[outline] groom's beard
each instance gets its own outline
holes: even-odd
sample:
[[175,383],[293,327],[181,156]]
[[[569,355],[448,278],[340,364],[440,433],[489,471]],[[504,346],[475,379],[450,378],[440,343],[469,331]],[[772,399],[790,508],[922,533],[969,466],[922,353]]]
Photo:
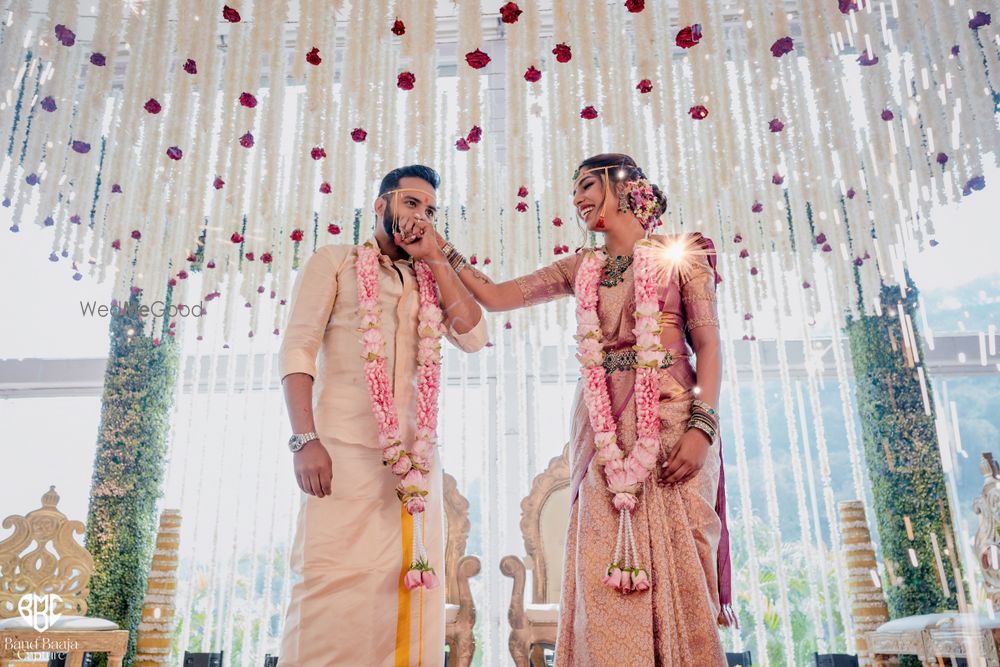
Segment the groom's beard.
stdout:
[[402,258],[406,259],[410,257],[406,250],[396,242],[395,233],[393,226],[394,211],[391,203],[388,203],[384,211],[382,221],[383,228],[390,242],[396,247],[398,252]]

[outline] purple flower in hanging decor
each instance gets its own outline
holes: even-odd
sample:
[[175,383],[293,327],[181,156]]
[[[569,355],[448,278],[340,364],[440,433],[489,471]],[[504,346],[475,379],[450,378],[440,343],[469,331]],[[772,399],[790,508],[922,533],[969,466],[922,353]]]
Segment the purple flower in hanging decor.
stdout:
[[474,69],[483,69],[491,60],[488,54],[477,48],[475,51],[470,52],[465,55],[465,59],[468,65]]
[[183,153],[181,149],[176,146],[172,146],[167,149],[166,153],[169,158],[175,160],[179,160],[183,157]]
[[52,262],[58,262],[59,258],[57,254],[55,252],[51,252],[49,256],[49,261]]
[[471,148],[465,138],[461,138],[457,140],[455,146],[458,151],[467,151]]
[[131,238],[135,239],[136,240],[140,240],[141,238],[141,232],[138,230],[133,230],[131,233]]
[[985,178],[983,175],[979,175],[972,178],[967,182],[963,189],[963,195],[966,196],[970,195],[974,191],[980,191],[984,189],[985,185]]
[[824,252],[832,252],[832,247],[828,244],[823,244],[822,248],[820,249]]
[[849,188],[847,191],[846,195],[849,199],[853,199],[856,195],[856,192],[854,188]]
[[807,281],[803,281],[802,286],[805,289],[809,289],[811,286],[811,284]]
[[119,239],[116,239],[111,242],[111,247],[116,250],[120,250],[121,245]]
[[739,258],[744,259],[745,259],[749,256],[749,252],[746,248],[742,248],[739,254]]
[[956,57],[959,55],[960,51],[960,46],[958,45],[953,45],[950,50],[951,54],[951,55]]
[[857,61],[860,65],[865,67],[870,66],[876,65],[879,61],[878,55],[871,56],[866,48],[862,53],[857,59]]
[[102,53],[96,52],[91,54],[90,59],[91,64],[98,66],[106,66],[106,57]]
[[775,119],[770,120],[768,125],[769,129],[772,133],[777,133],[782,131],[785,125],[777,118],[773,118]]
[[247,148],[252,148],[254,145],[254,137],[250,131],[240,137],[239,142],[242,147]]
[[51,216],[47,216],[45,220],[44,221],[44,226],[49,227],[54,225],[54,220]]
[[826,243],[827,238],[825,234],[821,233],[816,236],[816,244],[821,245],[825,243]]
[[218,190],[223,188],[226,182],[221,178],[217,176],[213,182],[213,187]]
[[17,233],[20,231],[19,226],[15,223],[9,227],[9,231],[13,233]]
[[9,208],[11,205],[11,201],[10,199],[5,197],[3,200],[2,205]]
[[467,135],[466,139],[470,144],[477,143],[481,140],[482,136],[482,129],[478,126],[473,126]]
[[183,66],[184,71],[191,75],[197,74],[197,65],[195,60],[188,58]]
[[73,275],[72,277],[74,281],[80,281],[82,278],[82,274],[78,271],[76,271]]
[[70,223],[78,225],[81,224],[81,220],[78,214],[74,214],[69,218]]
[[862,266],[864,262],[864,260],[860,257],[855,257],[853,261],[853,264],[858,267]]
[[527,197],[528,193],[527,187],[522,185],[521,187],[520,185],[518,192],[517,191],[517,196],[522,198]]
[[45,111],[50,112],[54,112],[57,108],[56,102],[52,96],[47,96],[40,101],[40,105]]
[[57,40],[65,46],[70,47],[74,45],[76,36],[73,31],[62,24],[56,25],[54,30]]
[[257,99],[254,95],[248,92],[242,92],[240,96],[239,101],[241,105],[248,108],[252,108],[256,107],[257,103]]
[[324,148],[317,146],[311,149],[310,153],[312,160],[319,160],[326,157],[326,153]]
[[843,14],[848,14],[852,11],[858,11],[858,6],[856,0],[838,0],[838,5],[839,11]]
[[943,152],[939,152],[936,157],[937,163],[943,167],[949,160],[949,156]]
[[790,52],[794,49],[794,42],[790,36],[786,36],[781,38],[780,38],[773,43],[770,48],[771,52],[774,57],[780,57]]
[[733,242],[734,244],[738,244],[742,243],[743,239],[742,235],[738,233],[734,235]]
[[759,271],[757,267],[753,266],[750,270],[750,275],[754,276],[758,275]]
[[[762,212],[763,208],[763,204],[759,201],[755,201],[752,206],[750,210],[754,213],[758,213]],[[740,241],[736,241],[734,242],[739,243]],[[742,237],[739,237],[741,241]]]
[[120,185],[121,184],[116,183],[112,185],[111,190],[112,193],[118,193],[118,194],[122,193],[122,189]]
[[889,109],[883,109],[881,113],[881,117],[883,121],[890,121],[894,119],[894,113]]
[[709,110],[703,105],[696,105],[689,108],[688,112],[691,117],[696,120],[701,120],[705,118],[709,115]]
[[162,108],[160,103],[154,98],[150,98],[144,105],[144,109],[151,114],[159,114]]
[[26,183],[30,186],[36,185],[39,181],[37,174],[31,172],[26,178]]
[[781,185],[784,181],[784,176],[778,173],[774,173],[772,177],[772,183],[776,185]]
[[932,239],[928,242],[931,247],[935,247],[939,245],[939,243],[936,239]]
[[91,147],[89,143],[77,140],[72,141],[72,149],[76,152],[81,154],[85,154],[89,152]]
[[698,44],[702,37],[702,28],[700,24],[694,24],[683,28],[676,34],[675,41],[678,47],[686,49],[691,48]]
[[357,143],[364,142],[367,136],[367,132],[361,128],[354,128],[351,133],[351,139]]
[[644,7],[644,0],[626,0],[625,5],[627,9],[630,13],[639,13],[643,11]]
[[503,23],[512,24],[517,22],[519,16],[523,13],[522,11],[515,2],[508,2],[500,7],[499,11],[501,15],[501,19]]
[[516,206],[516,210],[520,212],[525,212],[529,209],[528,208],[527,204],[524,202],[519,202]]
[[977,30],[980,28],[991,24],[991,14],[981,11],[977,11],[974,17],[968,23],[969,28],[973,30]]
[[552,49],[552,53],[556,56],[556,60],[561,63],[568,62],[572,57],[571,47],[565,43],[559,43]]

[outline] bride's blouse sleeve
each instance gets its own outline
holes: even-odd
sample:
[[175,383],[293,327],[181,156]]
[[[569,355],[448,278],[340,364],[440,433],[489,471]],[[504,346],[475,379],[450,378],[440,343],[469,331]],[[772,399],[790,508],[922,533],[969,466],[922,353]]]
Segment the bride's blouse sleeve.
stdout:
[[698,250],[693,254],[692,267],[679,279],[685,323],[688,330],[704,326],[719,326],[717,306],[716,284],[721,281],[716,270],[716,257],[714,244],[711,240],[695,233],[692,245]]
[[573,294],[573,286],[581,255],[576,254],[559,260],[532,273],[516,278],[515,282],[521,291],[525,307],[550,301],[559,297]]

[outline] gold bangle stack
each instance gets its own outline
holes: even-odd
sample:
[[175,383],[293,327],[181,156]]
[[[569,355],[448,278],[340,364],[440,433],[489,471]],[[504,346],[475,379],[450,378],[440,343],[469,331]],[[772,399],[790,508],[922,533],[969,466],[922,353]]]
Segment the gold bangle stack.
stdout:
[[692,403],[691,415],[687,425],[689,429],[694,428],[698,429],[707,434],[713,443],[717,438],[719,431],[719,424],[718,411],[706,402],[696,399]]
[[446,242],[445,244],[441,249],[450,265],[455,272],[458,273],[467,266],[467,259],[460,253],[455,248],[450,242]]

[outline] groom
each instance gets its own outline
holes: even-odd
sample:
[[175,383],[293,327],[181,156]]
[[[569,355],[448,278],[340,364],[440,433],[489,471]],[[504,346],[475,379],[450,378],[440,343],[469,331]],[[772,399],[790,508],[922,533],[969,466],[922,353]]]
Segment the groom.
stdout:
[[[428,353],[418,354],[418,342],[432,330],[425,319],[437,308],[420,307],[420,283],[433,273],[446,338],[467,353],[483,348],[487,337],[481,310],[444,257],[435,239],[437,172],[425,166],[413,165],[393,169],[382,180],[374,207],[378,220],[373,238],[362,246],[328,245],[319,247],[300,271],[293,292],[288,321],[280,350],[280,373],[293,434],[290,440],[297,483],[303,492],[291,554],[291,566],[295,576],[279,654],[281,667],[319,667],[341,665],[393,666],[443,663],[444,645],[444,588],[433,581],[443,574],[444,558],[441,471],[431,437],[417,438],[417,382]],[[383,465],[386,419],[377,420],[374,411],[386,408],[386,393],[395,405],[400,446],[385,455],[391,465]],[[372,335],[383,338],[385,392],[370,392]],[[371,309],[376,299],[381,312],[374,327],[362,328],[361,307]],[[409,500],[423,506],[424,512],[409,513],[402,500]],[[424,260],[431,272],[416,274],[413,260]],[[416,456],[422,446],[427,450],[426,462]],[[412,572],[411,566],[422,558],[425,562]],[[359,281],[366,301],[359,301]],[[427,410],[418,418],[427,423]]]

